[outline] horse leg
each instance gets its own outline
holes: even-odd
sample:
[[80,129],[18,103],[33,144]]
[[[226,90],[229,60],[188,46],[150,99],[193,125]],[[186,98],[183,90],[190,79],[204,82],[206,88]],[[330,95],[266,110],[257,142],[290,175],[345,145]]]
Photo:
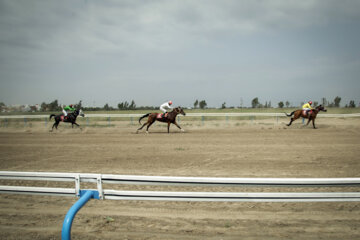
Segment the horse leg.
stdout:
[[294,113],[294,117],[292,117],[288,125],[287,123],[287,126],[290,126],[292,123],[294,121],[300,117],[302,115],[300,114],[301,115],[295,114]]
[[307,126],[310,122],[312,119],[310,116],[308,119],[308,121],[306,125]]
[[59,122],[57,121],[56,120],[52,127],[52,131],[51,129],[52,132],[54,127],[55,127],[57,131],[58,127],[57,129]]
[[315,125],[315,118],[312,119],[313,128],[316,129],[317,129]]
[[172,123],[168,122],[168,133],[169,135],[170,124]]
[[51,131],[52,133],[54,126],[55,128],[56,123],[55,121],[52,127]]
[[180,130],[184,132],[184,131],[177,123],[177,122],[172,123],[175,124]]
[[291,118],[290,123],[289,121],[289,125],[288,123],[287,126],[290,126],[294,120],[294,118]]
[[141,130],[144,126],[148,124],[148,122],[147,122],[145,123],[141,126],[141,127],[137,129],[137,131]]
[[148,130],[151,125],[156,121],[154,120],[148,124],[146,131],[147,134],[148,132]]
[[75,125],[81,129],[80,125],[75,122],[71,124],[73,125],[72,126],[75,124]]
[[140,128],[137,129],[136,133],[138,133],[141,129],[142,131],[142,128],[148,124],[149,124],[149,119],[147,122],[143,124]]

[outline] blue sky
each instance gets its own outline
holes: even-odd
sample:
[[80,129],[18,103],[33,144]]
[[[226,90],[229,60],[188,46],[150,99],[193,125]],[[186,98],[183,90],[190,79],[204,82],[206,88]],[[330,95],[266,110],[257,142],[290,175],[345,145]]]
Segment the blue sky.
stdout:
[[171,99],[175,105],[192,106],[196,99],[205,100],[211,107],[220,107],[223,102],[228,106],[249,106],[253,98],[258,97],[261,103],[270,100],[275,107],[279,101],[288,101],[297,106],[307,100],[319,101],[324,97],[331,101],[338,95],[342,98],[341,106],[354,99],[357,105],[360,101],[360,30],[360,0],[315,0],[293,1],[284,0],[206,1],[177,1],[157,0],[153,1],[77,0],[52,1],[28,0],[10,1],[0,0],[0,101],[6,104],[33,104],[57,100],[64,104],[76,103],[81,99],[86,106],[102,106],[107,103],[115,107],[119,102],[135,100],[137,105],[155,106]]

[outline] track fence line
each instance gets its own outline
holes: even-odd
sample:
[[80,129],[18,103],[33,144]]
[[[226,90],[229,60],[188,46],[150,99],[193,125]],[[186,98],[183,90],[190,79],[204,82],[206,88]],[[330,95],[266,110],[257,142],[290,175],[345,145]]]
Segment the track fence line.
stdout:
[[96,183],[98,189],[86,189],[84,190],[98,191],[99,199],[130,200],[159,200],[190,201],[263,201],[267,202],[280,201],[360,201],[360,192],[336,192],[326,193],[322,192],[310,193],[296,193],[292,192],[288,193],[277,192],[267,193],[262,192],[258,193],[246,192],[239,193],[227,192],[170,192],[148,191],[123,191],[103,189],[103,183],[118,184],[148,185],[189,186],[230,186],[249,187],[253,186],[262,187],[285,187],[289,188],[296,187],[360,187],[360,178],[217,178],[195,177],[176,177],[154,176],[120,175],[76,173],[27,172],[22,172],[0,171],[0,180],[19,180],[40,181],[75,182],[74,188],[52,188],[20,186],[0,186],[0,193],[38,194],[43,195],[80,196],[81,192],[80,183],[85,182]]
[[[0,193],[11,194],[22,194],[79,197],[79,199],[71,208],[66,215],[63,223],[62,232],[62,240],[71,239],[71,228],[73,220],[77,212],[91,199],[114,200],[142,200],[165,201],[194,201],[239,202],[347,202],[360,201],[360,192],[187,192],[165,191],[126,191],[107,189],[102,188],[104,183],[115,184],[152,185],[181,186],[201,186],[205,187],[218,186],[229,187],[227,186],[249,187],[253,186],[262,187],[285,187],[289,188],[300,187],[360,187],[360,178],[221,178],[199,177],[176,177],[154,176],[121,175],[101,174],[75,173],[37,172],[24,172],[0,171],[0,180],[9,184],[0,186]],[[61,188],[18,186],[11,186],[12,180],[33,181],[41,181],[74,182],[74,188]],[[97,189],[81,189],[81,183],[96,183]]]

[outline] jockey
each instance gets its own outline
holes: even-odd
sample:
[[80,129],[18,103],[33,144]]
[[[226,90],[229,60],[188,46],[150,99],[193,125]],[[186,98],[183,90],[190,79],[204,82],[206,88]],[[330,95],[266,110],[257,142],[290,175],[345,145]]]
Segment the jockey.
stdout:
[[67,117],[68,113],[67,115],[67,111],[75,111],[75,107],[74,109],[72,104],[71,104],[67,106],[64,105],[62,109],[62,111],[65,117]]
[[303,111],[306,111],[306,115],[308,115],[309,112],[313,109],[311,105],[312,105],[312,101],[310,101],[306,103],[302,106]]
[[170,101],[163,103],[160,107],[160,109],[163,113],[162,117],[165,117],[165,115],[167,111],[168,108],[169,110],[172,109],[171,104],[172,106],[172,101]]

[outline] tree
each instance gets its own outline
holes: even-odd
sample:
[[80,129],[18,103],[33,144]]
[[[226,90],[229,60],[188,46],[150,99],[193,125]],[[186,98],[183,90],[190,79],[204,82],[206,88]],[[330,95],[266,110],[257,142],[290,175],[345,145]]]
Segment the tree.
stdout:
[[196,98],[196,101],[194,103],[194,108],[196,109],[199,103],[199,102]]
[[205,100],[203,100],[199,102],[199,107],[202,109],[206,108],[207,104]]
[[283,108],[284,106],[284,104],[281,100],[278,104],[279,109],[280,108]]
[[327,106],[327,102],[326,98],[323,97],[321,100],[323,106]]
[[58,104],[58,100],[55,100],[49,104],[48,107],[50,111],[57,111],[61,109],[60,105]]
[[334,106],[336,107],[340,107],[340,105],[341,97],[337,96],[334,100]]
[[111,110],[111,108],[108,104],[107,102],[104,106],[104,110],[107,110],[105,111]]
[[349,108],[355,108],[356,106],[354,100],[350,100],[349,104]]
[[254,108],[258,107],[259,103],[258,97],[257,97],[253,99],[251,105],[252,103],[252,108]]
[[74,105],[76,106],[76,109],[82,109],[82,100],[80,100],[78,104]]
[[226,102],[224,102],[221,107],[223,109],[227,108],[226,107]]
[[290,102],[288,101],[286,101],[285,104],[287,108],[290,106]]
[[134,101],[135,100],[132,100],[130,105],[128,109],[134,110],[135,108],[136,110],[136,105]]
[[265,108],[271,108],[271,101],[267,102],[266,100],[264,107]]
[[42,102],[41,105],[41,109],[39,110],[43,111],[47,111],[47,104],[44,102]]
[[0,111],[2,111],[6,106],[3,102],[0,102]]

